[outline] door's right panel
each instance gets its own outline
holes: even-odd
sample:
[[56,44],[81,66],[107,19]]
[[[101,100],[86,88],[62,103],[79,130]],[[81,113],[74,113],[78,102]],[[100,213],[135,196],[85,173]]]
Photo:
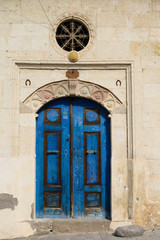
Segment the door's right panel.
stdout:
[[76,98],[73,102],[73,209],[75,218],[83,217],[92,218],[110,218],[110,120],[108,117],[108,112],[102,107],[98,104],[86,99]]

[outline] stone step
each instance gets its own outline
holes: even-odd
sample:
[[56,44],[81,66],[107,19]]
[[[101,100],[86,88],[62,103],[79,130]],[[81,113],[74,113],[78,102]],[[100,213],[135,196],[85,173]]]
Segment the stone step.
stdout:
[[101,220],[76,220],[72,219],[66,220],[67,219],[63,220],[53,220],[52,223],[52,232],[55,233],[68,233],[85,232],[105,232],[109,230],[110,226],[110,221],[105,219]]

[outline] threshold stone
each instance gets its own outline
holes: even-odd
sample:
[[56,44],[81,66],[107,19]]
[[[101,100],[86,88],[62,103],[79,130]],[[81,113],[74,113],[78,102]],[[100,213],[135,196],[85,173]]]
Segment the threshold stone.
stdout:
[[115,236],[120,237],[131,237],[138,236],[142,236],[144,232],[144,228],[142,226],[136,225],[128,225],[130,226],[125,226],[116,228],[115,232]]

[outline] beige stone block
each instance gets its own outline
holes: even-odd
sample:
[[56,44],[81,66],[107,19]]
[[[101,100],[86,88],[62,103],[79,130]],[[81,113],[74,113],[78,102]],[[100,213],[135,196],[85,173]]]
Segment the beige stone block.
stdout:
[[141,62],[142,68],[146,69],[144,70],[148,70],[150,69],[151,71],[155,70],[159,70],[160,68],[160,63],[159,56],[155,56],[157,55],[153,56],[149,56],[151,57],[144,56],[141,58]]
[[112,132],[111,137],[112,155],[113,159],[123,159],[127,158],[127,147],[126,149],[127,143],[126,126],[126,115],[124,114],[113,114],[111,120],[111,127],[112,125],[111,134]]
[[143,159],[138,158],[133,160],[133,188],[134,186],[133,190],[134,202],[137,201],[138,203],[143,202],[146,198],[146,161]]
[[101,40],[110,41],[113,37],[116,38],[117,38],[117,33],[118,29],[116,27],[116,29],[112,27],[107,27],[103,26],[102,28],[101,26],[97,28],[97,35],[96,37],[98,41]]
[[82,6],[89,7],[93,7],[97,9],[101,9],[101,7],[104,11],[104,9],[109,10],[115,10],[115,2],[112,0],[98,0],[100,1],[93,0],[95,1],[91,0],[86,0],[88,1],[82,0]]
[[[0,97],[1,95],[0,100],[0,105],[2,108],[3,103],[2,96],[3,96],[4,82],[0,80]],[[1,113],[1,112],[0,111],[0,113]]]
[[98,41],[96,47],[96,58],[100,59],[99,60],[99,61],[103,61],[110,60],[118,62],[123,60],[124,63],[128,57],[130,60],[131,54],[130,43],[128,42],[124,42],[122,41],[117,44],[117,41],[113,39],[111,40],[113,41],[108,41],[102,40],[104,41]]
[[152,55],[159,56],[160,54],[160,46],[159,42],[152,42],[147,41],[143,42],[131,42],[131,50],[133,55],[137,55],[142,54],[140,55],[148,56]]
[[35,115],[35,113],[26,113],[28,114],[24,113],[21,113],[19,116],[19,123],[20,127],[35,127],[36,120]]
[[156,69],[157,70],[152,71],[151,69],[147,70],[149,69],[144,69],[142,74],[143,76],[143,81],[145,84],[149,84],[153,85],[156,84],[160,84],[160,71]]
[[[59,8],[64,8],[62,9],[66,8],[70,8],[69,7],[73,9],[74,7],[75,9],[75,10],[80,7],[82,7],[80,6],[84,3],[81,3],[81,0],[73,0],[75,1],[71,0],[66,1],[60,0],[58,0],[57,3]],[[53,1],[53,0],[51,1],[55,3],[53,4],[55,4],[56,1],[55,0]],[[92,5],[88,4],[91,6],[94,6]],[[85,6],[87,5],[86,3]]]
[[[64,8],[64,4],[66,3],[67,6],[67,2],[65,2],[64,1],[62,6],[61,2],[61,0],[59,5],[59,0],[47,0],[45,1],[41,1],[41,5],[40,3],[39,5],[41,9],[41,13],[42,11],[44,15],[43,15],[46,20],[47,20],[46,24],[47,24],[45,28],[51,29],[54,28],[54,23],[55,17],[56,17],[62,12]],[[46,13],[47,17],[45,15]],[[48,16],[48,21],[47,19]]]
[[47,53],[45,49],[37,50],[38,51],[34,50],[30,50],[32,49],[27,50],[19,51],[10,50],[7,54],[8,58],[17,59],[22,59],[23,62],[25,58],[26,59],[32,59],[32,61],[40,61],[38,60],[43,59],[43,61],[53,61],[53,55],[56,59],[57,57],[57,62],[66,60],[66,57],[64,60],[64,56],[61,55],[56,53],[57,52],[53,50],[53,48],[49,49]]
[[147,190],[148,200],[153,202],[154,203],[159,202],[160,196],[160,186],[158,183],[157,185],[157,180],[159,183],[160,179],[159,173],[160,169],[160,160],[156,161],[157,160],[151,161],[153,160],[148,160],[147,163]]
[[4,51],[8,48],[7,47],[6,41],[4,37],[0,37],[0,52],[1,50]]
[[3,106],[3,108],[8,109],[14,108],[13,107],[13,82],[11,81],[5,81],[5,78],[2,84],[2,89],[1,102],[1,106]]
[[[18,157],[19,151],[19,138],[17,136],[19,135],[14,135],[16,136],[12,136],[12,146],[11,147],[12,155],[14,158]],[[17,127],[17,132],[19,130]]]
[[154,128],[145,128],[143,131],[144,145],[145,146],[149,146],[147,147],[154,146],[155,145],[154,134]]
[[16,0],[12,1],[6,0],[1,0],[1,6],[2,4],[1,9],[3,9],[7,10],[8,8],[12,10],[13,11],[19,11],[21,6],[21,0]]
[[[2,67],[6,67],[7,63],[6,65],[8,59],[7,58],[7,52],[4,50],[0,50],[0,55],[1,53],[0,60],[1,58],[0,66]],[[3,75],[3,77],[4,77],[4,76]]]
[[133,120],[134,122],[134,129],[135,129],[137,130],[133,131],[133,134],[136,146],[135,145],[135,150],[137,150],[137,146],[142,146],[143,144],[143,138],[144,140],[143,136],[142,132],[143,132],[143,106],[139,104],[137,104],[134,109],[134,116],[135,116]]
[[[144,157],[144,153],[143,146],[145,145],[142,144],[142,140],[139,146],[137,143],[136,147],[134,146],[135,151],[134,152],[135,156],[140,159],[143,159]],[[138,144],[138,141],[137,142]]]
[[[10,83],[11,77],[11,69],[12,71],[11,65],[10,67],[7,63],[6,65],[6,59],[2,57],[1,60],[1,62],[4,64],[0,64],[0,70],[1,74],[0,79],[0,84],[2,84],[2,89],[4,84],[6,82],[8,82],[10,85],[11,81]],[[2,92],[1,96],[4,94],[3,89]],[[2,51],[0,51],[1,54],[3,55]]]
[[11,145],[12,147],[11,142],[11,137],[9,136],[4,137],[3,133],[1,136],[0,134],[0,139],[2,139],[1,142],[0,155],[2,158],[6,158],[7,156],[7,158],[11,156],[12,151],[11,150]]
[[114,127],[113,129],[112,127],[112,136],[111,140],[112,144],[112,154],[114,158],[121,158],[119,159],[124,158],[124,160],[127,156],[126,141],[127,139],[126,134],[126,130],[123,128],[118,128]]
[[32,49],[37,51],[43,49],[45,49],[47,52],[49,43],[48,40],[48,39],[45,35],[45,37],[40,36],[36,38],[32,38],[31,47]]
[[[160,167],[160,159],[156,160],[147,160],[146,163],[147,177],[151,177],[154,176],[158,178],[160,177],[159,175]],[[156,184],[158,186],[154,186],[160,191],[160,185]]]
[[[116,39],[114,40],[121,41],[131,41],[129,42],[138,41],[142,42],[144,41],[148,41],[149,35],[149,30],[145,28],[140,28],[126,27],[121,27],[114,29],[116,28],[109,28],[102,27],[104,28],[97,29],[98,34],[97,35],[98,39],[100,37],[104,39],[107,37],[107,40]],[[132,23],[131,21],[131,25],[132,27]],[[130,20],[131,19],[127,20],[130,21]]]
[[5,23],[3,25],[1,22],[0,27],[0,36],[3,36],[4,39],[9,33],[10,35],[11,27],[13,25]]
[[158,11],[160,11],[160,1],[158,0],[152,0],[153,4],[153,10]]
[[124,27],[126,24],[125,17],[123,12],[111,11],[100,11],[98,12],[97,13],[97,26],[100,27]]
[[149,36],[148,40],[150,41],[154,41],[159,42],[160,30],[159,28],[155,27],[156,28],[153,27],[146,30],[150,31],[149,32]]
[[[15,12],[15,10],[10,9],[12,8],[6,7],[1,7],[0,16],[0,24],[7,24],[5,23],[9,24],[18,23],[22,23],[23,18],[20,14],[19,15],[20,11]],[[7,1],[5,2],[9,2],[11,1]]]
[[149,146],[144,146],[143,150],[144,148],[144,157],[147,159],[151,159],[156,160],[160,159],[159,148],[159,146],[154,146],[156,145],[152,146],[151,145]]
[[[29,154],[26,156],[23,155],[19,156],[19,157],[16,162],[16,167],[15,171],[16,175],[16,181],[17,191],[16,195],[18,199],[18,208],[16,212],[16,216],[15,216],[18,222],[18,219],[21,219],[22,221],[26,219],[29,220],[31,220],[31,215],[32,209],[31,205],[35,202],[35,188],[33,184],[35,181],[35,158]],[[21,179],[20,181],[17,179]],[[25,204],[25,209],[24,207]],[[32,185],[32,189],[31,187]]]
[[137,12],[137,13],[139,12],[143,12],[152,11],[152,0],[140,0],[142,1],[138,0],[126,0],[128,1],[124,0],[118,0],[116,4],[116,6],[117,10],[122,11]]
[[[1,166],[0,171],[1,181],[0,188],[0,192],[3,193],[12,193],[14,190],[14,185],[13,185],[15,173],[14,172],[14,165],[15,159],[10,157],[10,156],[6,158],[5,156],[4,159],[1,153],[0,164]],[[5,146],[0,145],[3,147]]]
[[[158,146],[159,146],[160,140],[160,133],[159,135],[160,131],[160,126],[154,129],[154,135],[155,145]],[[160,158],[160,157],[159,156],[159,158]]]
[[143,106],[144,113],[160,113],[160,107],[159,109],[160,104],[160,100],[157,95],[157,98],[153,99],[148,98],[144,98],[144,108]]
[[147,27],[145,28],[150,27],[156,27],[156,28],[160,27],[159,14],[159,12],[155,11],[149,11],[151,12],[147,12],[136,14],[133,15],[133,21],[134,27]]
[[159,98],[160,88],[160,83],[157,83],[153,85],[153,83],[151,84],[144,84],[144,98],[148,98],[149,97],[151,101],[151,105],[152,103],[152,99],[156,99]]
[[4,138],[7,137],[5,138],[10,137],[12,136],[12,122],[10,121],[6,121],[9,119],[4,119],[3,123],[1,120],[0,123],[0,131],[1,137],[3,134]]
[[143,127],[146,128],[151,127],[155,128],[160,126],[160,114],[158,113],[153,113],[155,114],[151,113],[144,113],[143,116]]
[[[12,24],[8,30],[10,36],[13,37],[20,37],[24,38],[26,36],[30,36],[30,38],[35,37],[46,37],[46,39],[48,39],[49,29],[44,27],[41,27],[40,25],[28,23],[24,23],[22,24]],[[6,26],[5,24],[3,25],[9,28],[7,24]],[[10,33],[9,31],[10,29]]]
[[13,51],[26,51],[31,48],[31,41],[32,41],[29,35],[22,38],[23,37],[9,37],[8,40],[8,47],[9,51],[15,50]]
[[146,182],[147,182],[146,175],[146,165],[144,160],[140,159],[135,159],[134,162],[134,177],[133,181],[134,185],[134,199],[133,197],[134,205],[134,224],[138,224],[144,226],[148,225],[149,216],[152,216],[149,214],[153,213],[153,211],[149,211],[149,209],[147,205],[147,198],[146,187],[147,189]]
[[7,126],[7,124],[12,124],[13,122],[13,120],[14,110],[12,109],[1,108],[0,111],[0,122],[2,129],[4,124],[4,126]]
[[120,220],[126,220],[128,217],[128,210],[127,212],[128,206],[128,192],[127,173],[127,163],[126,159],[116,159],[112,158],[112,189],[114,189],[114,191],[112,191],[112,195],[111,200],[112,198],[112,205],[111,203],[112,208],[111,213],[112,211],[112,220],[115,221],[119,219]]
[[35,152],[35,131],[34,133],[35,128],[31,127],[24,127],[20,129],[20,135],[19,142],[21,143],[19,147],[19,154],[26,156],[34,156]]
[[[22,1],[21,2],[21,14],[25,17],[21,18],[23,19],[23,24],[25,21],[25,23],[27,22],[42,24],[44,23],[49,24],[48,20],[47,19],[39,2],[40,1],[24,0]],[[47,14],[47,9],[46,12]],[[43,3],[42,4],[43,6]]]
[[[9,212],[11,210],[5,210],[4,210],[2,215],[1,213],[1,219],[3,219],[3,224],[1,224],[0,229],[0,238],[2,239],[4,239],[9,238],[7,239],[13,238],[22,237],[27,237],[31,235],[33,235],[34,232],[29,223],[25,222],[17,222],[13,221],[14,217],[15,216]],[[9,218],[5,216],[9,216],[11,214],[11,219],[7,219]],[[18,228],[18,232],[17,230]]]
[[132,88],[133,102],[133,107],[136,111],[137,106],[141,105],[142,107],[144,95],[143,94],[143,88],[142,73],[142,69],[141,71],[137,71],[135,70],[130,81],[131,81]]

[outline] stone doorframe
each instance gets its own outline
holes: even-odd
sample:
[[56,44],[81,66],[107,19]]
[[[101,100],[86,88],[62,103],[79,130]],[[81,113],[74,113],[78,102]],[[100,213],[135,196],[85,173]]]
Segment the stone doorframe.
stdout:
[[[126,106],[109,90],[97,84],[80,80],[75,78],[71,78],[56,82],[53,82],[39,88],[24,100],[20,105],[20,114],[29,114],[29,120],[31,112],[35,117],[37,116],[36,112],[46,103],[54,99],[70,96],[81,97],[91,99],[99,103],[110,112],[109,117],[111,117],[111,218],[113,226],[124,224],[130,222],[133,218],[133,162],[132,164],[133,156],[133,134],[132,111],[132,92],[131,69],[131,64],[88,63],[83,64],[81,63],[72,64],[58,63],[47,63],[15,62],[18,69],[37,69],[41,70],[46,69],[64,69],[67,71],[68,69],[77,70],[93,70],[109,69],[116,70],[125,70],[126,74]],[[30,138],[35,137],[35,132]],[[36,124],[31,123],[32,126]]]

